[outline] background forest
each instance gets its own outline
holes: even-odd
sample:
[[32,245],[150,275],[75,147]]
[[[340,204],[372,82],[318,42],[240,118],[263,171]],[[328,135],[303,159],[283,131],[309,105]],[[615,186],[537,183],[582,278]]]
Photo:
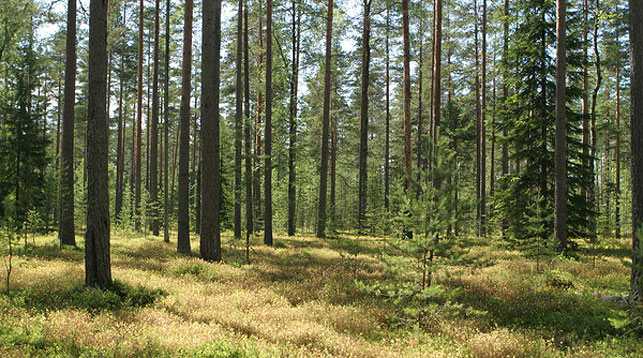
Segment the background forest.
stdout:
[[641,355],[643,263],[637,228],[643,223],[640,199],[643,112],[637,57],[643,4],[638,0],[435,0],[239,1],[195,0],[1,0],[0,5],[0,217],[5,289],[0,295],[0,353],[13,356],[383,356],[633,356]]

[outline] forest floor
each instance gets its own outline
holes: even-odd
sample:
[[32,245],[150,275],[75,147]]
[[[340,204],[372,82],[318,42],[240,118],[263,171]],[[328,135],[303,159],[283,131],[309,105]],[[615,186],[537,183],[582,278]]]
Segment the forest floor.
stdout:
[[384,239],[347,236],[323,240],[302,236],[291,238],[276,236],[274,249],[260,245],[260,238],[254,239],[250,265],[245,263],[243,244],[223,235],[224,263],[206,263],[195,257],[183,257],[175,253],[175,242],[166,245],[161,238],[115,232],[111,240],[113,277],[119,282],[117,289],[108,292],[83,288],[83,249],[59,249],[54,235],[31,238],[25,250],[20,242],[11,277],[11,290],[0,292],[0,356],[116,356],[262,357],[267,356],[439,357],[542,357],[568,356],[585,357],[642,357],[643,340],[623,335],[617,326],[624,313],[623,309],[601,297],[625,295],[629,280],[629,270],[622,262],[629,252],[625,240],[596,251],[596,264],[590,256],[579,260],[556,260],[548,264],[544,272],[536,272],[534,263],[490,240],[484,244],[474,244],[469,248],[487,259],[487,264],[476,269],[454,268],[449,274],[434,277],[439,284],[459,290],[456,301],[475,310],[475,315],[443,316],[436,312],[429,329],[393,323],[397,311],[392,304],[362,290],[356,282],[378,282],[385,274],[379,255],[386,248]]

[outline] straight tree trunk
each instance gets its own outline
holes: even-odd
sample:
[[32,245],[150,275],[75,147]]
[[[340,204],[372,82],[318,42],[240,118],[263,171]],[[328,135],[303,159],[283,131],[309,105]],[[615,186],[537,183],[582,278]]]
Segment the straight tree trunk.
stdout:
[[[435,8],[434,21],[435,25],[434,32],[433,66],[432,81],[432,103],[432,124],[433,122],[432,137],[433,149],[432,154],[434,157],[432,161],[437,169],[438,139],[439,141],[439,129],[441,118],[441,62],[442,40],[442,0],[435,0]],[[433,173],[433,184],[434,188],[437,188],[438,178],[437,174]]]
[[289,167],[288,190],[288,236],[294,236],[296,231],[296,151],[297,127],[297,108],[298,92],[299,70],[299,57],[300,35],[301,14],[297,4],[297,0],[292,0],[292,58],[291,62],[292,68],[290,88],[289,133]]
[[410,72],[410,47],[409,24],[409,0],[402,0],[403,36],[403,110],[404,118],[403,122],[404,136],[404,165],[405,187],[407,191],[410,189],[412,177],[411,158],[411,111],[411,95]]
[[88,176],[87,193],[87,226],[85,238],[85,285],[103,288],[109,287],[112,283],[110,257],[110,230],[109,207],[108,178],[108,124],[106,112],[106,89],[107,53],[107,0],[91,0],[90,5],[88,79],[89,86],[88,101],[88,151],[87,172]]
[[160,104],[159,103],[159,65],[160,41],[159,37],[160,27],[160,0],[155,0],[154,35],[153,70],[152,99],[152,117],[150,122],[149,135],[149,153],[150,157],[148,161],[149,165],[149,185],[151,225],[152,233],[155,237],[159,235],[159,218],[158,183],[158,135],[159,113]]
[[201,258],[208,261],[220,261],[221,257],[220,224],[219,226],[220,174],[219,129],[220,50],[221,40],[221,0],[203,0],[202,57],[201,96],[202,100],[201,107],[201,187],[200,254]]
[[123,200],[124,182],[124,112],[123,104],[124,80],[124,56],[121,54],[119,73],[119,100],[117,134],[117,148],[116,171],[115,209],[115,217],[117,222],[120,222]]
[[335,116],[331,119],[330,148],[330,217],[330,228],[333,235],[336,231],[337,226],[336,203],[336,182],[337,146],[337,123],[336,118]]
[[615,155],[616,176],[615,183],[615,220],[616,238],[620,240],[621,234],[621,188],[620,184],[621,178],[621,152],[620,154],[621,140],[620,126],[621,116],[621,97],[620,86],[621,76],[620,67],[617,66],[616,71],[616,132]]
[[[246,10],[243,14],[244,18],[244,80],[245,119],[244,134],[245,164],[246,204],[246,243],[249,247],[250,235],[254,232],[253,183],[253,169],[252,140],[251,133],[252,123],[250,113],[250,83],[249,60],[249,45],[248,22],[248,14],[249,10],[246,5]],[[245,5],[245,0],[243,0]]]
[[482,229],[482,218],[481,203],[482,199],[481,186],[480,184],[482,180],[481,169],[481,153],[482,149],[481,144],[481,135],[482,122],[480,96],[480,69],[479,46],[478,40],[479,36],[478,29],[478,5],[477,0],[474,3],[475,24],[474,22],[475,44],[475,93],[476,101],[475,105],[476,125],[476,217],[477,235],[481,237]]
[[486,41],[487,33],[487,0],[483,0],[482,7],[482,54],[481,65],[481,87],[480,91],[481,95],[480,135],[480,220],[480,235],[484,238],[486,235],[486,150],[486,99],[487,95],[486,91],[487,85],[486,76],[487,54],[487,45]]
[[318,207],[318,215],[316,236],[323,239],[326,235],[326,206],[327,196],[329,143],[330,111],[331,77],[332,30],[333,12],[333,0],[328,0],[327,11],[325,50],[325,65],[324,88],[321,149],[320,177]]
[[267,20],[266,29],[266,98],[266,103],[265,126],[264,131],[265,161],[264,168],[265,172],[264,177],[264,193],[265,197],[264,214],[264,243],[269,246],[273,246],[272,219],[272,95],[272,25],[272,0],[267,0],[267,7],[266,16]]
[[643,287],[643,255],[640,244],[643,221],[643,0],[629,0],[630,16],[630,23],[631,69],[631,142],[632,164],[631,168],[632,190],[632,262],[631,285],[631,298],[633,302],[643,302],[641,291]]
[[558,250],[562,252],[568,248],[567,227],[567,132],[566,105],[566,67],[567,63],[566,56],[566,0],[557,0],[557,24],[556,28],[557,32],[556,63],[556,101],[555,105],[556,115],[555,158],[555,209],[554,213],[555,219],[554,227],[555,237],[558,243]]
[[243,9],[243,2],[238,0],[237,19],[236,54],[235,65],[236,69],[235,96],[235,125],[234,130],[235,136],[234,140],[235,156],[234,202],[234,239],[241,240],[241,161],[242,131],[243,103],[242,93],[243,89],[242,74],[242,51]]
[[[602,81],[601,61],[598,43],[599,32],[598,34],[600,4],[599,0],[596,0],[595,7],[593,37],[593,47],[596,72],[596,82],[593,90],[590,117],[591,134],[590,157],[590,171],[592,178],[592,185],[590,185],[588,194],[590,205],[596,212],[597,215],[599,210],[596,198],[596,173],[595,164],[597,152],[597,140],[596,117],[596,108],[598,96]],[[595,220],[594,219],[591,236],[594,240],[597,237],[596,226]]]
[[390,204],[389,202],[390,184],[390,108],[390,48],[389,40],[390,22],[390,5],[389,0],[386,0],[386,12],[385,45],[385,74],[386,90],[385,109],[386,113],[385,124],[385,147],[384,170],[384,204],[388,212]]
[[76,0],[69,0],[67,11],[67,23],[66,46],[64,102],[61,147],[60,176],[60,204],[59,237],[61,245],[76,245],[75,236],[74,211],[74,119],[76,68]]
[[171,7],[170,0],[166,0],[165,38],[165,49],[164,53],[165,57],[164,70],[165,70],[164,83],[164,153],[164,171],[163,169],[164,177],[163,183],[164,187],[164,214],[163,218],[164,238],[164,242],[169,242],[169,210],[170,205],[169,200],[169,181],[168,183],[169,173],[169,103],[170,99],[169,94],[170,68],[170,9]]
[[[502,73],[503,109],[504,110],[503,117],[507,116],[506,111],[508,111],[507,104],[509,94],[508,79],[508,63],[509,27],[509,0],[504,0],[504,6],[503,10],[504,14],[503,25],[503,53],[502,57],[503,67]],[[509,151],[506,139],[502,141],[501,156],[502,176],[505,176],[509,174]],[[503,139],[508,137],[508,131],[507,126],[504,122],[502,131]],[[503,235],[506,228],[505,220],[503,220]]]
[[142,126],[143,104],[143,69],[144,53],[143,48],[144,44],[143,40],[144,34],[144,0],[139,0],[139,22],[138,45],[137,83],[137,111],[135,131],[136,131],[135,138],[134,154],[135,159],[134,170],[134,207],[135,229],[140,231],[141,219],[140,221],[141,184],[142,162],[141,158],[142,140]]
[[261,228],[263,219],[261,195],[261,162],[263,149],[262,140],[262,122],[263,108],[265,104],[263,96],[262,79],[261,77],[264,64],[263,22],[262,1],[258,1],[259,8],[258,21],[258,39],[259,43],[258,60],[258,79],[257,94],[255,128],[255,158],[254,191],[255,209],[256,213],[255,217],[257,221],[254,228],[258,232]]
[[[588,96],[589,88],[589,82],[588,69],[589,65],[588,52],[589,14],[589,7],[588,0],[583,0],[583,30],[582,34],[583,38],[583,49],[582,86],[581,106],[582,122],[583,164],[585,168],[589,168],[590,164],[589,141],[590,136],[589,117],[589,100]],[[582,194],[583,198],[588,199],[588,194],[586,188],[582,187]]]
[[189,166],[190,124],[191,110],[190,105],[192,70],[192,37],[193,15],[193,0],[185,0],[183,39],[181,100],[180,108],[179,149],[178,203],[178,228],[177,249],[178,253],[191,254],[190,233],[189,201],[190,181]]
[[358,219],[358,228],[361,234],[365,228],[366,222],[367,198],[367,187],[368,183],[367,179],[368,135],[369,75],[370,59],[370,22],[371,0],[363,0],[363,22],[362,45],[361,82],[360,117],[360,138],[359,161],[359,186]]

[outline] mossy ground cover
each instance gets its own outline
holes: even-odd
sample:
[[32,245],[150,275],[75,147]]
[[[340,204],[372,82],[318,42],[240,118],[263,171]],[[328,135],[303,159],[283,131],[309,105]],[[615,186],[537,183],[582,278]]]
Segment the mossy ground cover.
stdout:
[[544,272],[536,272],[535,264],[493,240],[473,241],[468,249],[486,263],[475,268],[455,267],[435,278],[437,283],[459,291],[455,301],[478,313],[458,316],[436,314],[429,328],[394,324],[396,307],[360,289],[358,282],[377,282],[385,276],[379,255],[387,250],[386,239],[343,235],[322,241],[308,236],[286,237],[277,235],[274,249],[263,246],[259,237],[253,241],[250,264],[246,264],[244,246],[224,234],[224,262],[211,263],[175,254],[175,243],[166,244],[159,238],[115,231],[112,236],[112,267],[116,285],[107,291],[83,288],[83,250],[70,248],[59,249],[54,235],[38,237],[15,257],[11,291],[0,292],[0,356],[169,357],[271,357],[275,356],[430,357],[639,357],[643,355],[643,343],[639,338],[626,335],[617,327],[625,312],[616,304],[600,298],[606,296],[623,295],[627,292],[629,272],[622,262],[627,254],[627,241],[615,242],[611,247],[586,253],[577,260],[557,259],[546,265]]

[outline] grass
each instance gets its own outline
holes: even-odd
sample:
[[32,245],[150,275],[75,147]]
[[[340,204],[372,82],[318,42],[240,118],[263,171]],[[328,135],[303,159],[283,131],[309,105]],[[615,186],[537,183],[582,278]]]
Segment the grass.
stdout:
[[617,243],[611,249],[595,252],[599,256],[595,268],[590,257],[579,260],[554,260],[543,274],[535,271],[535,264],[491,241],[485,244],[472,243],[470,248],[487,263],[474,269],[454,267],[450,274],[435,278],[439,284],[460,290],[456,302],[480,313],[469,316],[438,316],[430,331],[390,324],[397,308],[359,289],[355,281],[376,282],[384,276],[378,255],[385,250],[385,239],[344,236],[323,240],[302,236],[291,238],[276,236],[276,248],[268,248],[254,241],[251,264],[245,264],[243,246],[224,234],[224,263],[211,263],[175,254],[175,243],[165,244],[162,239],[115,232],[112,237],[112,269],[118,284],[107,292],[83,288],[83,250],[69,248],[59,249],[53,235],[36,238],[35,245],[21,250],[16,258],[11,291],[0,293],[0,356],[167,357],[267,357],[279,356],[414,357],[641,357],[643,344],[638,338],[625,336],[613,323],[624,315],[620,307],[599,298],[608,295],[625,295],[630,274],[621,261],[627,253],[625,241]]

